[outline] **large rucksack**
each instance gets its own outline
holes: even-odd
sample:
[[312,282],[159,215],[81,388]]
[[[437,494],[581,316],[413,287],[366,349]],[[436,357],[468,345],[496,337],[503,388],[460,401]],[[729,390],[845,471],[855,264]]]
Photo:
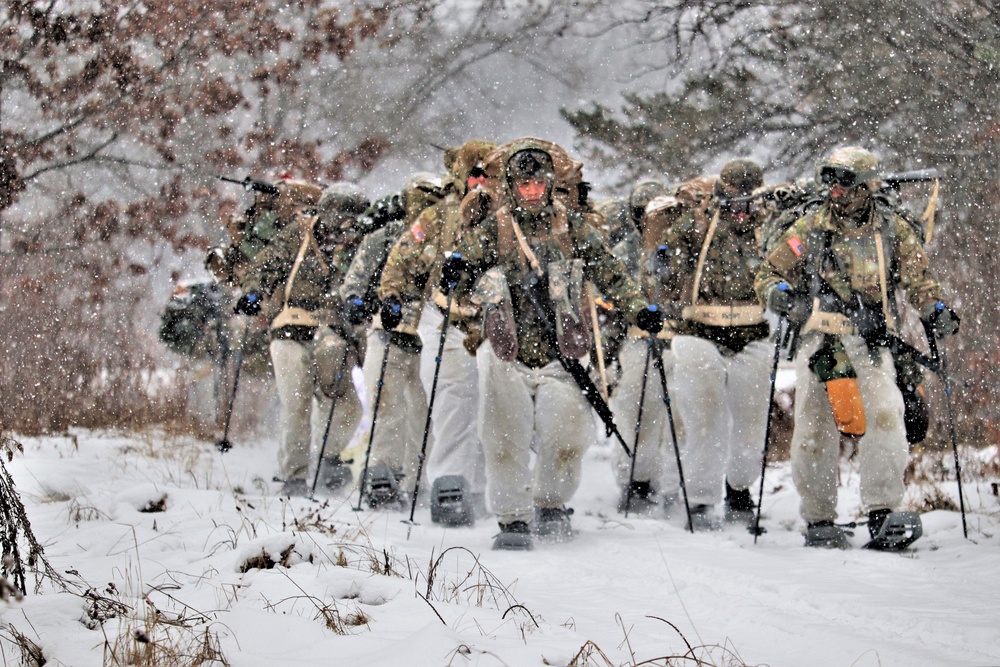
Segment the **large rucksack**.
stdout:
[[219,352],[219,339],[221,330],[229,316],[228,299],[224,289],[215,282],[203,282],[180,286],[167,304],[161,317],[161,324],[159,330],[159,339],[172,351],[189,357],[198,358],[215,357]]

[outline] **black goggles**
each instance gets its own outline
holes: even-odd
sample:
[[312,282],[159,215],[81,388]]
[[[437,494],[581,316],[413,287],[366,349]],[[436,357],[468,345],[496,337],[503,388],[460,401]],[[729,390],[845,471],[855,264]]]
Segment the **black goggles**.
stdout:
[[831,186],[836,184],[846,188],[853,188],[877,176],[877,172],[873,170],[858,172],[850,168],[846,167],[828,165],[821,167],[819,175],[820,181],[823,185]]
[[739,213],[750,214],[757,208],[756,203],[756,197],[752,196],[732,197],[719,197],[719,204],[723,207],[734,213]]

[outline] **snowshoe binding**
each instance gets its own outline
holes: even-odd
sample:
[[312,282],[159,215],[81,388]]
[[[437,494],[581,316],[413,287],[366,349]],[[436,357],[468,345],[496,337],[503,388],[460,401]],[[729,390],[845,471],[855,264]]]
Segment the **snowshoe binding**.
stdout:
[[906,548],[922,536],[922,522],[919,514],[914,512],[896,512],[886,509],[870,511],[868,526],[871,540],[863,547],[867,549],[886,551],[899,551]]
[[350,485],[353,480],[353,477],[349,465],[339,458],[326,460],[322,463],[321,476],[321,482],[324,488],[331,492],[335,492]]
[[495,538],[492,548],[494,550],[527,551],[533,548],[531,532],[527,523],[523,521],[515,521],[508,523],[499,523],[501,531]]
[[405,505],[405,495],[399,486],[397,478],[390,467],[383,462],[372,466],[368,473],[367,492],[367,499],[369,507],[374,510],[385,508],[390,509],[402,509]]
[[572,540],[573,534],[569,516],[574,512],[570,509],[560,508],[537,508],[536,512],[535,533],[539,538],[549,542],[566,542]]
[[848,538],[851,534],[831,521],[818,521],[808,523],[805,539],[805,546],[809,547],[835,549],[849,549],[853,546]]
[[475,519],[475,514],[465,478],[461,475],[448,475],[436,478],[432,484],[431,497],[431,518],[433,523],[441,524],[447,526],[473,526]]

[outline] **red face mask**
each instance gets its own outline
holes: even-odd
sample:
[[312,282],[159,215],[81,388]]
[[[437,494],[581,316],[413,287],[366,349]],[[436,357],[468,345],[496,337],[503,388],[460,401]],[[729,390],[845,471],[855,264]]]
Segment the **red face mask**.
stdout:
[[477,176],[469,176],[467,179],[467,187],[469,191],[475,188],[484,184],[487,180],[485,175],[481,175]]
[[518,204],[525,208],[540,208],[547,203],[548,187],[548,182],[543,179],[531,179],[519,181],[515,184],[515,197]]

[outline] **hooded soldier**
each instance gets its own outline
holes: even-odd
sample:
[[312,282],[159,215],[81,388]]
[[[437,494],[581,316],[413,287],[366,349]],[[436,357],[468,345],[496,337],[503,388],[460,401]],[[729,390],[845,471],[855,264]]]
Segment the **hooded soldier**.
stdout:
[[[358,186],[340,182],[325,189],[320,196],[309,197],[310,206],[296,208],[292,222],[284,224],[254,256],[243,281],[244,293],[237,304],[236,313],[257,315],[264,301],[269,299],[270,351],[281,407],[281,446],[279,454],[279,478],[284,481],[282,495],[307,495],[312,446],[327,438],[320,463],[326,487],[338,488],[351,479],[339,456],[357,427],[362,408],[351,382],[343,380],[352,366],[361,361],[356,334],[340,318],[341,307],[336,292],[361,241],[355,229],[355,218],[367,207],[367,199]],[[335,411],[326,434],[330,402],[336,397]],[[279,207],[285,215],[293,214]]]
[[933,336],[942,337],[957,333],[959,319],[942,300],[940,285],[930,272],[921,244],[910,226],[894,211],[874,196],[880,185],[878,160],[872,153],[860,147],[838,148],[817,165],[816,180],[828,189],[822,205],[803,216],[785,231],[759,269],[755,289],[771,310],[801,328],[796,357],[795,425],[792,438],[792,476],[801,498],[800,513],[806,524],[806,546],[846,548],[852,546],[843,530],[834,524],[837,517],[837,467],[841,434],[857,440],[861,473],[861,502],[868,512],[872,548],[901,549],[922,534],[918,514],[893,514],[904,496],[904,473],[908,452],[904,423],[904,403],[895,381],[895,372],[888,345],[898,335],[900,319],[895,294],[901,288]]
[[770,349],[765,340],[770,329],[752,286],[760,261],[756,232],[764,222],[754,204],[753,191],[764,183],[762,167],[747,159],[737,159],[724,164],[717,180],[701,179],[687,188],[678,188],[678,198],[703,190],[699,183],[711,184],[711,196],[663,229],[657,247],[667,261],[648,287],[672,298],[675,336],[672,343],[673,367],[669,384],[674,406],[686,433],[681,453],[694,530],[721,528],[719,512],[726,480],[735,491],[726,497],[725,516],[734,521],[747,521],[753,509],[749,488],[759,473],[759,454],[765,435],[767,409]]
[[[494,549],[531,549],[531,530],[548,539],[566,540],[572,536],[567,503],[578,486],[583,451],[595,438],[590,408],[563,360],[588,358],[592,344],[587,310],[580,305],[583,278],[590,280],[622,310],[630,320],[646,330],[658,331],[663,324],[659,311],[646,302],[620,262],[603,245],[598,231],[558,196],[556,168],[548,143],[528,138],[507,143],[496,150],[499,207],[490,217],[464,234],[459,250],[461,257],[448,259],[444,271],[465,272],[469,284],[477,284],[475,299],[483,305],[485,331],[490,344],[479,347],[479,433],[486,459],[488,501],[502,528],[494,543]],[[532,469],[531,455],[533,448],[537,456]]]

